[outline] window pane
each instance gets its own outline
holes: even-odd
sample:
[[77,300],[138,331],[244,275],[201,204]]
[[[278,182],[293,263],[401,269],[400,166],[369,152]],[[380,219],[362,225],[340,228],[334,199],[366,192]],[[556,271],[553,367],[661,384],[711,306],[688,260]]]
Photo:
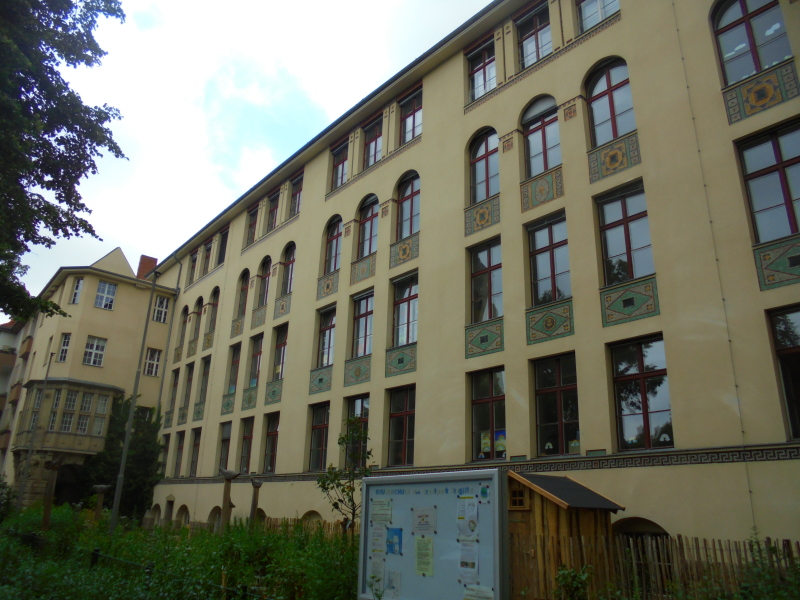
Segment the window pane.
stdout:
[[564,426],[565,449],[567,454],[580,454],[580,444],[579,423],[565,423]]
[[[753,12],[758,9],[772,2],[772,0],[746,0],[746,3],[748,12]],[[741,11],[740,8],[737,12],[739,17],[741,15]]]
[[742,24],[718,36],[719,44],[723,62],[728,63],[733,59],[749,52],[750,48],[745,25]]
[[636,278],[643,277],[651,274],[655,272],[652,254],[652,248],[649,246],[632,252],[633,270],[633,277]]
[[776,171],[767,175],[752,180],[748,182],[753,208],[756,212],[764,209],[782,204],[784,200],[782,188],[779,175]]
[[537,402],[537,418],[539,423],[543,425],[546,424],[558,423],[558,417],[557,392],[552,392],[548,393],[537,394],[536,398]]
[[[627,65],[623,63],[613,67],[609,70],[611,85],[613,86],[618,84],[629,78],[628,77],[628,72]],[[616,4],[616,0],[612,2],[607,2],[607,5]],[[618,8],[613,8],[609,6],[609,10],[618,10]]]
[[615,384],[615,392],[621,414],[625,415],[630,414],[638,414],[643,412],[643,400],[641,396],[641,391],[638,379],[633,381],[626,381]]
[[578,401],[577,390],[565,390],[562,394],[562,417],[564,421],[576,421],[578,418]]
[[486,371],[473,374],[473,399],[479,399],[491,397],[492,383],[492,376],[490,372],[484,372]]
[[491,456],[492,443],[491,436],[491,402],[486,402],[473,405],[473,459],[487,458]]
[[493,374],[493,380],[494,386],[493,395],[496,396],[505,395],[505,383],[504,370],[500,371],[495,371]]
[[772,317],[773,330],[775,337],[776,348],[781,349],[800,346],[800,311],[776,315]]
[[560,453],[558,434],[558,424],[552,424],[550,425],[540,425],[538,429],[538,455],[555,455]]
[[789,43],[788,37],[785,33],[774,39],[771,40],[767,43],[758,47],[758,54],[762,69],[766,69],[787,59],[792,57],[791,49]]
[[474,273],[486,269],[489,265],[488,261],[489,259],[489,253],[488,249],[484,248],[480,250],[472,252],[472,272]]
[[555,249],[553,252],[555,265],[555,273],[564,273],[570,271],[568,251],[568,246],[565,245]]
[[552,275],[550,265],[550,252],[544,252],[535,256],[535,279],[539,280],[550,277]]
[[574,353],[560,358],[561,364],[561,385],[569,385],[576,384],[576,361]]
[[659,339],[642,343],[642,349],[644,368],[644,372],[656,370],[666,369],[666,363],[664,345],[664,341]]
[[791,199],[794,200],[800,198],[800,164],[796,164],[785,169],[785,172]]
[[672,431],[671,412],[669,411],[649,415],[651,444],[652,447],[670,447],[674,445]]
[[553,225],[552,226],[552,230],[553,244],[567,239],[567,227],[566,220],[563,220]]
[[623,225],[606,230],[603,235],[606,257],[610,258],[622,255],[624,255],[626,251],[626,246],[625,235]]
[[[747,149],[743,151],[743,157],[745,168],[745,173],[752,173],[776,164],[772,141],[771,140]],[[783,152],[783,137],[781,140],[781,148]],[[800,146],[800,139],[796,143]],[[800,129],[797,133],[800,138]],[[800,153],[800,147],[796,148]]]
[[758,234],[759,242],[766,242],[790,235],[791,231],[790,225],[787,219],[786,210],[782,205],[756,214],[756,225]]
[[558,386],[557,373],[557,363],[556,359],[548,359],[535,362],[536,384],[536,389],[543,389]]
[[613,347],[614,375],[627,375],[639,373],[638,358],[638,344],[624,344]]
[[747,53],[731,60],[724,65],[726,78],[728,84],[733,84],[756,73],[754,60],[749,50]]
[[788,160],[800,155],[800,129],[787,133],[782,134],[779,139],[780,150],[783,160]]
[[[719,19],[717,25],[717,29],[721,28],[735,21],[743,16],[740,4],[738,0],[732,0],[729,4],[731,5],[722,15]],[[772,0],[748,0],[752,2],[767,2]]]
[[[609,202],[602,205],[601,216],[601,220],[603,225],[612,223],[622,219],[622,202],[620,199],[619,201]],[[628,211],[630,215],[630,201],[633,199],[629,197]]]
[[627,415],[620,418],[621,435],[620,446],[621,450],[641,448],[645,448],[645,441],[643,421],[642,415]]
[[650,377],[645,380],[645,385],[647,393],[647,399],[648,411],[652,412],[670,410],[670,399],[669,394],[668,381],[665,375],[660,377]]
[[550,241],[550,231],[548,227],[544,227],[534,232],[534,245],[535,249],[539,249],[549,245]]
[[617,126],[617,136],[622,136],[636,129],[635,114],[632,108],[625,112],[617,114],[616,120]]

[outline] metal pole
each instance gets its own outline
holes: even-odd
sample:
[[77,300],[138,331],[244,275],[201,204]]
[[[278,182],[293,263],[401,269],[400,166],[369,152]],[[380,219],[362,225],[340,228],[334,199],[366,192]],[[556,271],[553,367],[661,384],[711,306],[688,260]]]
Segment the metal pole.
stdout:
[[113,534],[119,519],[119,510],[124,479],[124,474],[129,447],[138,393],[139,384],[141,373],[141,367],[146,346],[147,335],[150,319],[150,315],[157,279],[160,274],[158,271],[154,271],[150,297],[148,304],[138,363],[135,378],[123,447],[119,472],[115,492],[110,524],[109,534]]
[[[29,439],[29,445],[24,472],[20,487],[20,492],[17,499],[17,511],[21,510],[25,488],[30,472],[30,468],[34,446],[35,432],[40,420],[37,415],[36,423],[31,428],[31,433]],[[42,392],[42,399],[45,400],[46,393],[52,359],[56,352],[51,352],[48,361]],[[41,413],[41,405],[39,410]],[[26,401],[27,403],[27,394]]]

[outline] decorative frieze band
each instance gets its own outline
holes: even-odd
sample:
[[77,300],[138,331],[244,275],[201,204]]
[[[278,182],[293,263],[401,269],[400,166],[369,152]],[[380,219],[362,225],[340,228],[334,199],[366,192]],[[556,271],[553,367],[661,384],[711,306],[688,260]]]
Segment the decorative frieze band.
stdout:
[[755,248],[754,252],[760,287],[762,291],[800,282],[800,236],[793,236],[768,245]]
[[419,255],[419,233],[416,234],[392,244],[390,248],[390,269],[405,263],[418,257]]
[[600,294],[603,311],[603,326],[606,327],[660,314],[660,310],[657,292],[656,277],[644,278],[625,283],[615,287],[601,290]]
[[416,371],[417,363],[417,344],[415,343],[386,350],[386,360],[385,375],[388,377],[399,375]]
[[352,285],[369,278],[375,275],[376,263],[376,252],[351,264],[350,283]]
[[331,390],[332,372],[332,366],[326,366],[328,367],[319,368],[311,371],[309,383],[309,394],[314,394]]
[[275,305],[273,318],[277,319],[288,314],[289,314],[291,306],[291,293],[280,297],[275,300]]
[[529,345],[575,334],[574,327],[572,299],[566,301],[552,304],[543,307],[530,309],[526,313],[527,341]]
[[520,187],[521,195],[521,208],[522,212],[528,211],[540,205],[560,197],[564,195],[563,173],[561,167],[557,167],[551,171],[522,183]]
[[359,383],[369,382],[371,378],[371,355],[348,360],[345,362],[344,387],[360,384]]
[[641,163],[641,155],[638,140],[638,134],[635,132],[625,137],[617,139],[597,149],[590,152],[588,156],[590,176],[590,183],[594,183],[623,170]]
[[499,318],[491,321],[489,321],[466,327],[465,333],[466,337],[466,347],[465,352],[466,358],[471,358],[497,352],[504,351],[504,330],[503,319]]
[[723,92],[729,124],[732,124],[798,96],[797,74],[793,59],[785,63],[761,72],[749,79]]
[[464,211],[465,227],[465,237],[496,224],[500,223],[500,203],[499,194],[469,207]]

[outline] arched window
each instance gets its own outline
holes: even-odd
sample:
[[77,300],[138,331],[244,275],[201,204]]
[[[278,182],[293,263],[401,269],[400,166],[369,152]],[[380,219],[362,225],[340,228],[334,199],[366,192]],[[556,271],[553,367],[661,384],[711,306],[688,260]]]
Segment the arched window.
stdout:
[[245,269],[240,276],[236,317],[239,318],[244,316],[246,309],[249,284],[250,275],[249,270]]
[[258,274],[259,280],[258,295],[256,299],[256,308],[264,307],[267,303],[269,289],[271,266],[271,260],[269,255],[262,260]]
[[411,173],[402,180],[399,187],[397,238],[399,240],[404,239],[419,232],[420,206],[420,177],[415,173]]
[[778,0],[724,0],[716,9],[713,22],[726,85],[738,82],[760,71],[785,60],[792,56],[790,45]]
[[470,154],[471,188],[471,203],[475,204],[499,193],[499,172],[498,139],[497,133],[493,130],[489,130],[477,138],[471,145]]
[[359,229],[359,240],[358,257],[362,258],[377,252],[378,220],[379,208],[378,199],[374,196],[371,197],[365,201],[360,212]]
[[292,242],[285,250],[283,263],[284,267],[282,285],[282,295],[286,295],[291,293],[293,288],[293,277],[295,257],[295,246]]
[[527,176],[531,177],[535,176],[561,164],[560,136],[557,118],[557,106],[554,98],[550,96],[544,96],[533,102],[524,113],[522,120],[526,141]]
[[181,315],[181,319],[180,340],[178,345],[181,346],[184,344],[186,333],[189,313],[188,306],[185,306],[182,311]]
[[328,226],[326,236],[326,251],[324,272],[326,275],[338,270],[340,267],[341,241],[342,233],[342,219],[337,216]]
[[590,115],[594,147],[597,147],[635,130],[636,126],[627,66],[623,60],[617,59],[602,66],[589,77],[587,88],[589,97]]
[[199,297],[195,303],[194,312],[194,319],[192,339],[195,340],[199,338],[200,332],[201,317],[202,313],[203,303],[203,298]]
[[215,287],[210,297],[209,304],[209,316],[207,322],[207,332],[212,333],[215,331],[218,309],[220,291],[218,287]]

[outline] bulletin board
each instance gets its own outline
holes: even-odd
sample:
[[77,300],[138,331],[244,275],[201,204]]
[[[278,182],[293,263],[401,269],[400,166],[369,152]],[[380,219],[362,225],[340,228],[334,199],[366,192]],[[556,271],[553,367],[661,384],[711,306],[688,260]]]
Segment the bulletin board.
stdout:
[[505,494],[498,468],[467,471],[412,475],[369,477],[363,479],[363,501],[359,567],[359,600],[372,600],[382,593],[385,600],[499,600],[504,597],[507,575],[504,571],[505,557],[504,532],[505,524]]

